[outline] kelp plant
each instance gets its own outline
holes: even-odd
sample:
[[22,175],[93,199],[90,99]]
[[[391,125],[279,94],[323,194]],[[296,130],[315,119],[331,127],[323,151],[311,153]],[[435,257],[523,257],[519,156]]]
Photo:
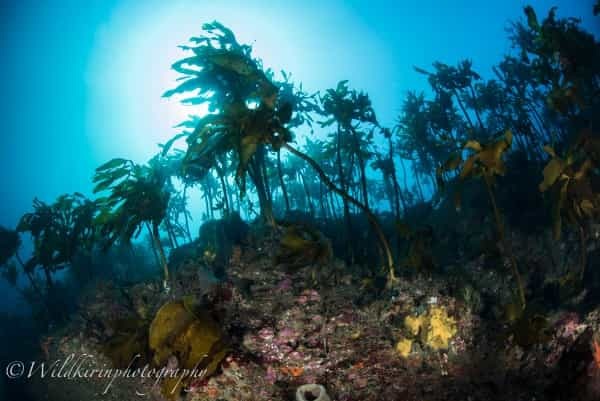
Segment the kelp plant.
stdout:
[[28,232],[33,239],[34,247],[33,256],[24,264],[25,270],[30,272],[39,266],[43,269],[49,289],[53,286],[52,273],[66,267],[71,263],[77,252],[84,250],[90,250],[96,238],[94,227],[92,223],[96,208],[96,203],[86,198],[82,194],[76,193],[72,195],[62,195],[52,204],[47,204],[37,199],[33,202],[34,211],[23,215],[17,226],[17,232]]
[[93,181],[96,185],[94,189],[95,193],[109,191],[108,195],[97,199],[99,212],[95,218],[94,222],[104,240],[103,246],[106,250],[118,240],[127,242],[136,237],[145,226],[152,239],[154,248],[158,253],[163,271],[163,286],[168,292],[169,286],[169,271],[166,256],[160,238],[159,226],[166,216],[170,195],[167,184],[168,177],[168,171],[161,162],[160,156],[156,156],[146,165],[139,165],[130,160],[117,158],[111,160],[97,168]]
[[[510,260],[510,264],[517,286],[518,294],[521,308],[525,309],[526,303],[525,292],[523,282],[514,256],[510,250],[509,246],[506,240],[503,220],[495,198],[493,189],[497,175],[504,175],[506,171],[505,164],[503,160],[503,154],[511,147],[513,136],[511,131],[507,130],[502,137],[484,145],[475,140],[468,140],[463,148],[472,152],[466,160],[463,160],[462,153],[458,153],[451,158],[437,170],[438,180],[445,171],[459,169],[459,182],[471,178],[483,178],[492,207],[498,238],[502,246],[504,252],[508,254]],[[459,211],[461,207],[460,196],[460,192],[456,191],[456,207]]]
[[22,233],[29,233],[33,241],[33,255],[23,264],[15,249],[14,255],[21,265],[37,295],[44,295],[35,283],[35,268],[42,268],[46,281],[46,298],[41,302],[47,302],[48,312],[52,315],[60,315],[63,311],[56,307],[51,309],[54,292],[54,285],[53,274],[57,271],[71,266],[76,256],[82,253],[90,254],[97,238],[96,232],[93,222],[94,216],[97,210],[96,202],[88,199],[80,193],[76,193],[69,195],[65,194],[58,197],[54,203],[48,204],[37,199],[33,203],[34,210],[22,216],[17,226],[17,232]]
[[563,226],[563,215],[567,222],[576,227],[579,232],[581,248],[581,258],[580,279],[583,280],[587,260],[586,255],[587,251],[586,240],[589,235],[589,222],[596,221],[600,218],[600,174],[598,173],[600,165],[600,139],[589,131],[584,131],[577,142],[569,150],[565,157],[558,156],[553,148],[549,146],[545,148],[551,158],[543,171],[543,180],[539,186],[541,192],[551,191],[552,197],[553,236],[556,240],[560,239]]
[[[208,103],[209,114],[192,120],[193,132],[180,135],[187,135],[188,148],[183,160],[183,175],[199,181],[212,169],[217,169],[220,161],[231,155],[236,165],[236,180],[243,194],[246,190],[246,174],[248,174],[257,191],[262,216],[268,223],[274,223],[271,200],[267,188],[267,178],[264,170],[265,158],[265,143],[277,136],[289,135],[278,120],[292,117],[290,108],[276,105],[278,89],[262,69],[259,61],[251,58],[251,47],[239,44],[230,30],[215,22],[203,26],[209,35],[190,39],[198,45],[194,47],[182,46],[183,50],[191,50],[194,54],[175,63],[172,67],[175,71],[185,75],[184,80],[177,88],[166,92],[164,96],[194,92],[193,96],[182,99],[184,104],[197,104]],[[169,151],[168,143],[164,151]],[[292,138],[282,138],[286,141]]]
[[[327,142],[325,151],[333,156],[337,172],[336,176],[341,190],[347,193],[351,192],[355,174],[358,178],[358,184],[360,196],[365,207],[369,209],[366,167],[369,160],[373,155],[369,150],[369,146],[373,138],[373,131],[378,125],[375,113],[368,95],[348,87],[348,81],[340,81],[335,88],[328,89],[321,100],[323,107],[323,113],[327,120],[320,122],[321,127],[335,126],[335,131],[329,135],[330,141]],[[350,215],[349,201],[343,197],[343,205],[344,219],[346,226],[346,235],[351,236],[353,232]],[[354,254],[351,246],[348,254]],[[351,242],[347,237],[346,241],[350,246]]]
[[271,71],[264,71],[260,60],[252,58],[250,46],[239,44],[231,30],[216,22],[203,25],[206,35],[190,39],[196,46],[181,46],[185,50],[192,51],[192,55],[173,64],[173,69],[184,75],[182,83],[174,89],[166,92],[164,96],[193,93],[181,101],[186,104],[208,104],[209,114],[196,119],[194,131],[176,136],[169,144],[182,137],[186,137],[187,148],[182,167],[185,176],[192,176],[199,181],[211,169],[216,168],[219,159],[229,155],[236,164],[236,179],[242,194],[246,191],[246,173],[250,178],[257,191],[262,217],[269,225],[275,225],[270,194],[267,190],[268,178],[265,167],[265,157],[268,150],[276,151],[283,148],[308,163],[318,174],[322,182],[330,189],[365,213],[379,238],[387,260],[390,281],[395,279],[392,255],[388,242],[375,216],[364,203],[351,196],[342,188],[338,188],[313,159],[291,145],[292,135],[290,130],[308,119],[305,115],[316,108],[311,102],[312,98],[299,91],[294,92],[289,89],[289,82],[279,85],[273,81]]

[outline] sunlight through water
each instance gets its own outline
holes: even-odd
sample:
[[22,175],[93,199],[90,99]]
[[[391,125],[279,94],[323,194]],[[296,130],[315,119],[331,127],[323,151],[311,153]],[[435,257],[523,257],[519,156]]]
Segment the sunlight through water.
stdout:
[[[90,86],[89,117],[89,130],[99,154],[105,158],[118,155],[142,162],[154,155],[157,143],[163,143],[177,132],[173,127],[186,119],[191,114],[200,115],[207,111],[201,107],[181,105],[176,97],[166,99],[161,97],[165,91],[176,86],[177,73],[170,69],[171,64],[188,54],[177,46],[187,44],[190,37],[200,34],[202,23],[217,20],[233,28],[239,42],[253,45],[253,54],[277,73],[282,69],[292,73],[292,79],[303,84],[310,91],[335,86],[340,76],[351,80],[356,88],[374,87],[370,92],[375,103],[393,102],[393,95],[384,79],[392,75],[393,65],[388,58],[382,39],[375,37],[357,17],[348,11],[334,12],[326,7],[316,9],[293,7],[273,8],[225,6],[219,3],[181,1],[164,3],[156,2],[127,2],[115,9],[109,20],[98,32],[88,71],[88,82]],[[353,40],[353,47],[330,48],[326,42]],[[366,61],[378,65],[379,72],[375,77],[367,72],[371,68]],[[353,27],[352,31],[336,30],[334,26],[342,24]]]

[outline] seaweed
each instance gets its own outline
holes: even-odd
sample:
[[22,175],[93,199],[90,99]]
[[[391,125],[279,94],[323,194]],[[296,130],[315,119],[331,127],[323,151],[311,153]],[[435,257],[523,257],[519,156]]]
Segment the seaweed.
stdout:
[[111,322],[110,327],[115,334],[107,341],[101,345],[102,352],[110,359],[114,368],[133,368],[143,366],[149,361],[148,336],[147,323],[141,317],[135,315],[130,317],[117,320]]
[[26,272],[32,272],[38,266],[42,268],[45,275],[48,290],[53,287],[52,273],[69,266],[78,252],[89,252],[95,243],[97,236],[93,223],[93,219],[97,206],[97,202],[88,199],[80,193],[69,195],[60,195],[52,205],[36,199],[33,203],[34,211],[23,215],[17,226],[17,231],[21,233],[29,233],[33,239],[34,247],[33,256],[22,265]]
[[110,191],[108,195],[97,200],[99,211],[94,217],[94,224],[98,229],[103,238],[103,247],[107,249],[118,240],[128,242],[134,237],[138,235],[144,226],[148,229],[154,248],[158,253],[163,271],[163,285],[168,290],[169,273],[166,256],[159,235],[159,226],[166,217],[169,200],[171,194],[168,190],[167,183],[168,175],[158,155],[146,165],[139,165],[129,160],[119,158],[110,160],[96,169],[96,173],[93,180],[95,184],[94,192]]
[[[178,367],[191,371],[195,368],[198,372],[203,371],[202,377],[208,377],[218,368],[219,364],[229,351],[218,324],[209,315],[202,311],[197,310],[189,299],[185,299],[165,304],[159,309],[149,328],[148,345],[153,354],[152,360],[155,365],[160,366],[166,365],[170,358],[176,358]],[[191,377],[178,376],[169,378],[163,382],[162,390],[164,395],[171,399],[176,399],[187,382]]]
[[[232,32],[219,23],[204,25],[207,35],[192,39],[197,46],[183,48],[196,54],[174,64],[173,68],[184,75],[184,81],[176,88],[166,92],[164,96],[192,92],[198,95],[183,102],[208,102],[210,114],[184,124],[193,127],[193,131],[184,133],[188,146],[182,163],[182,175],[194,181],[201,180],[210,170],[218,167],[218,160],[230,154],[237,166],[235,176],[242,196],[246,191],[246,174],[250,177],[255,187],[263,220],[271,226],[275,226],[275,221],[269,187],[266,152],[269,147],[276,151],[283,148],[308,163],[317,173],[323,184],[342,198],[345,204],[349,203],[359,208],[368,218],[379,238],[387,263],[390,282],[395,280],[393,259],[391,249],[376,217],[369,208],[366,188],[365,161],[359,162],[363,179],[363,201],[354,198],[343,185],[339,188],[329,178],[314,159],[291,145],[293,138],[291,130],[303,121],[310,121],[310,117],[300,117],[318,109],[313,103],[314,98],[305,94],[302,90],[294,91],[290,88],[287,78],[283,85],[284,91],[280,92],[279,85],[271,80],[270,74],[262,69],[262,63],[251,56],[251,47],[239,44]],[[358,133],[351,123],[356,119],[375,124],[376,120],[367,95],[349,91],[343,80],[335,90],[330,90],[322,101],[324,110],[340,119],[343,128],[350,130],[356,144]]]
[[586,129],[564,157],[558,156],[553,148],[546,146],[545,150],[551,157],[543,171],[543,180],[538,187],[541,192],[548,192],[552,193],[553,210],[552,214],[553,224],[553,235],[556,240],[560,239],[563,228],[563,215],[567,222],[576,227],[580,235],[581,255],[580,277],[583,281],[587,262],[586,257],[586,239],[589,235],[588,224],[600,218],[600,188],[598,184],[598,168],[600,164],[600,140]]
[[[506,170],[503,158],[504,154],[510,147],[512,143],[513,135],[511,131],[507,130],[501,138],[482,145],[478,141],[470,140],[465,143],[464,148],[472,151],[472,153],[464,162],[461,155],[455,156],[438,169],[440,176],[443,168],[448,169],[456,169],[460,168],[459,179],[461,181],[474,178],[482,178],[490,200],[495,221],[496,229],[498,238],[502,245],[503,251],[507,253],[510,259],[510,264],[517,286],[518,295],[523,310],[526,305],[525,291],[523,281],[518,269],[516,260],[509,247],[505,237],[505,229],[503,221],[493,190],[494,183],[497,175],[504,175]],[[455,200],[457,209],[461,209],[460,195],[457,191]]]

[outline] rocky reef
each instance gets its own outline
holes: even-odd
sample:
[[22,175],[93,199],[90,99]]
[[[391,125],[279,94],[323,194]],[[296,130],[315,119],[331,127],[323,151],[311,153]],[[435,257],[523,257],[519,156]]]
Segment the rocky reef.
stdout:
[[[63,359],[70,355],[92,354],[95,366],[127,367],[134,354],[140,355],[135,364],[160,368],[193,367],[197,365],[207,369],[199,377],[169,378],[154,381],[119,378],[107,393],[116,399],[126,399],[136,392],[151,395],[153,399],[220,400],[295,400],[299,388],[319,384],[331,400],[507,400],[545,399],[594,400],[600,387],[600,307],[582,315],[565,307],[544,316],[531,312],[512,318],[495,306],[511,299],[508,283],[481,269],[482,258],[474,260],[469,268],[482,287],[455,286],[447,279],[423,275],[402,278],[392,288],[380,289],[350,273],[351,268],[336,258],[288,265],[280,259],[281,239],[286,235],[283,229],[264,236],[254,233],[244,245],[234,246],[227,267],[227,280],[211,282],[207,267],[188,263],[175,273],[173,289],[167,295],[156,281],[119,289],[107,284],[97,286],[82,305],[78,316],[44,341],[42,356],[50,360]],[[106,382],[80,379],[66,384],[77,395],[101,394]],[[32,389],[48,394],[48,399],[64,400],[65,387],[41,380]]]

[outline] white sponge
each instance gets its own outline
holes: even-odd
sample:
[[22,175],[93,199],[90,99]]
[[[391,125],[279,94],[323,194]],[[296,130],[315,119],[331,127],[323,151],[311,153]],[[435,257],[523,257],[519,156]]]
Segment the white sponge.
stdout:
[[296,401],[332,401],[327,394],[325,389],[322,385],[316,384],[306,384],[299,387],[296,392]]

